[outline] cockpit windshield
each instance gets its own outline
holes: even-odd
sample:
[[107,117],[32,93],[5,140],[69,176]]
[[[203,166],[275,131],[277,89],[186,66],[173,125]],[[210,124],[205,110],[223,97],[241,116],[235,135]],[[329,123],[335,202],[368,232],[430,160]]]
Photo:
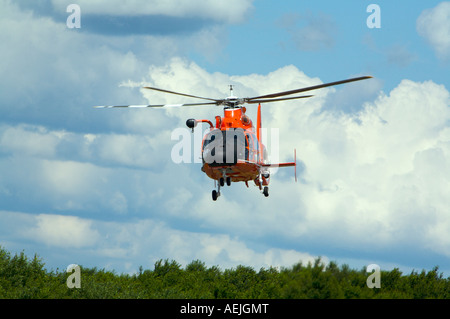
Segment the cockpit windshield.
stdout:
[[223,131],[215,129],[207,133],[204,139],[202,151],[202,155],[203,161],[211,165],[232,165],[236,164],[238,160],[244,160],[248,159],[248,139],[242,128],[231,128]]

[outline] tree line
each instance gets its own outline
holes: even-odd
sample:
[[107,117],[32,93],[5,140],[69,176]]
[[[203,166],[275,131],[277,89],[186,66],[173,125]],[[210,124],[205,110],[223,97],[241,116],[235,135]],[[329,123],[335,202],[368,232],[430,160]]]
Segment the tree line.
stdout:
[[306,264],[298,263],[286,268],[261,268],[258,272],[250,267],[241,265],[231,269],[221,270],[218,266],[207,267],[203,261],[196,260],[183,267],[174,260],[160,260],[155,263],[153,270],[144,270],[141,266],[137,274],[120,274],[103,269],[80,267],[81,288],[68,288],[67,281],[71,274],[64,271],[44,269],[45,263],[36,255],[31,259],[23,253],[13,255],[0,246],[0,298],[67,299],[78,298],[87,299],[144,298],[159,299],[163,298],[212,299],[368,299],[376,298],[403,299],[422,299],[427,298],[450,299],[450,277],[445,278],[436,265],[431,271],[413,271],[405,276],[398,268],[388,271],[381,271],[381,288],[371,288],[367,286],[367,279],[370,274],[364,269],[358,270],[352,269],[346,264],[339,266],[334,261],[326,264],[319,258]]

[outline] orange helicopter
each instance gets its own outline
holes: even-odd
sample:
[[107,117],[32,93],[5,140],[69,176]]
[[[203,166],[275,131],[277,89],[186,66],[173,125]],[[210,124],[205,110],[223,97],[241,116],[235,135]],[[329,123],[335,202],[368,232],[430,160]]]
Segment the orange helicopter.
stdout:
[[[215,202],[220,195],[220,188],[226,184],[230,186],[232,182],[244,182],[248,188],[248,181],[254,181],[255,185],[261,190],[265,197],[269,196],[270,167],[284,167],[295,166],[295,180],[297,180],[296,173],[296,152],[294,148],[294,162],[280,163],[275,164],[267,162],[267,151],[261,140],[261,103],[274,102],[312,97],[314,95],[308,95],[289,97],[284,96],[371,78],[371,76],[359,77],[292,90],[247,98],[239,98],[233,95],[233,86],[230,84],[230,96],[224,99],[213,99],[151,87],[144,88],[162,92],[211,101],[202,103],[151,105],[98,106],[95,108],[124,108],[173,107],[207,105],[224,106],[224,117],[215,116],[215,125],[209,120],[187,119],[186,124],[193,132],[198,123],[209,123],[210,129],[203,138],[201,151],[203,164],[201,170],[218,184],[217,189],[212,190],[212,198]],[[250,118],[245,114],[246,110],[245,104],[258,104],[256,129]]]

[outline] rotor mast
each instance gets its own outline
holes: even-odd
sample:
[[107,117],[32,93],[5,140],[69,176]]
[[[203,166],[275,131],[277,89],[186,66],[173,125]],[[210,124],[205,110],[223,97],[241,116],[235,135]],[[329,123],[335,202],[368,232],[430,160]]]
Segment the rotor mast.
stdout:
[[231,85],[230,83],[229,88],[230,92],[230,96],[224,99],[221,104],[222,105],[224,106],[224,109],[230,109],[241,108],[243,103],[244,103],[243,99],[241,99],[233,95],[233,91],[234,85]]

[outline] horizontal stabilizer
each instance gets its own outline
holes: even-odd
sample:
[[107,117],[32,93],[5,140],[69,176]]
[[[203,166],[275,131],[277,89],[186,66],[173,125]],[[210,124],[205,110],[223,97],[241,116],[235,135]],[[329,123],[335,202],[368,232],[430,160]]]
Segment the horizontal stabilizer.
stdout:
[[283,167],[296,166],[296,163],[292,162],[288,162],[290,163],[285,163],[269,164],[263,164],[260,166],[267,167]]
[[294,149],[294,162],[281,163],[273,164],[261,164],[262,167],[287,167],[294,166],[295,168],[295,180],[297,183],[296,165],[297,167],[296,160],[296,149]]

